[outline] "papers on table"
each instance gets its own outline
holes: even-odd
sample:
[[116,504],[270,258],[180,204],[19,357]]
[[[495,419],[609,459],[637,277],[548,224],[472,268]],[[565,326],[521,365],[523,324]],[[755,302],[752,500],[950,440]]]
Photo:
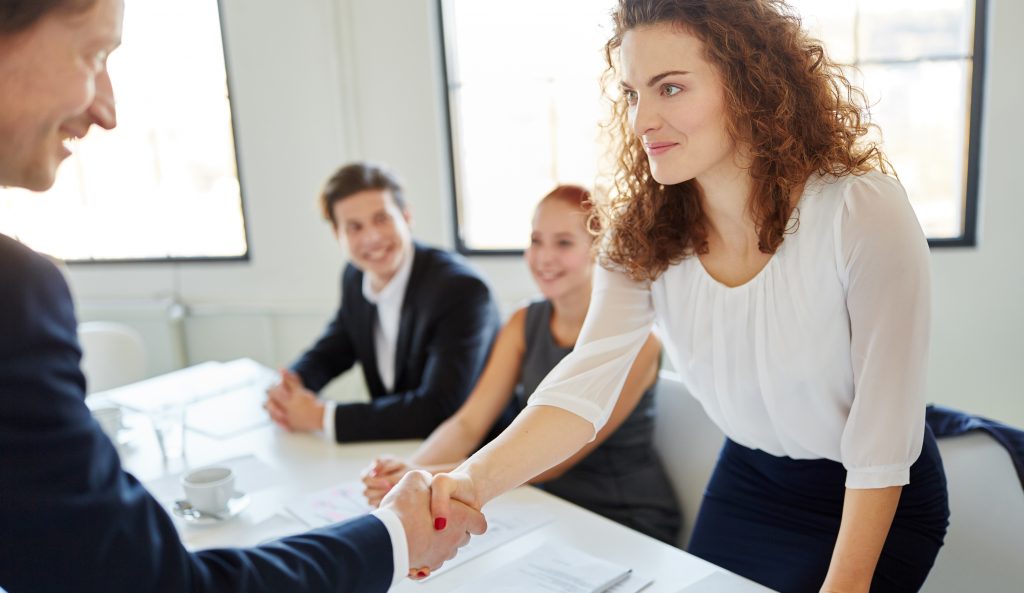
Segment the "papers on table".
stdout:
[[541,546],[500,571],[500,575],[491,575],[456,589],[456,593],[477,593],[485,590],[491,593],[605,593],[611,591],[618,593],[633,593],[650,584],[651,580],[638,577],[627,588],[622,588],[631,577],[630,569],[561,544],[549,543]]
[[499,547],[547,523],[553,519],[552,515],[533,506],[527,506],[508,502],[499,498],[490,502],[483,510],[488,525],[487,530],[483,535],[473,536],[467,545],[459,549],[456,557],[446,562],[440,569],[433,571],[429,577],[417,582],[425,582],[491,550]]
[[190,429],[215,438],[226,438],[266,424],[270,419],[262,407],[266,397],[266,389],[276,381],[276,372],[250,359],[244,358],[225,363],[207,362],[125,386],[92,395],[90,401],[110,403],[151,416],[169,408],[185,407],[185,425]]
[[291,514],[311,528],[315,528],[346,520],[366,514],[373,510],[362,495],[363,485],[361,481],[350,481],[304,496],[286,508]]
[[[251,494],[275,486],[285,480],[284,475],[278,470],[252,455],[245,455],[195,467],[217,466],[231,468],[236,476],[236,489],[241,492]],[[163,504],[169,506],[176,500],[182,498],[184,494],[180,480],[182,472],[176,472],[152,481],[145,482],[146,489],[159,501]]]
[[604,593],[638,593],[652,584],[654,579],[632,572],[631,572],[627,578],[619,583],[607,589]]
[[[552,520],[551,515],[533,507],[505,502],[500,498],[488,504],[484,511],[489,526],[486,533],[472,538],[468,544],[459,550],[457,556],[432,573],[428,580],[476,557],[513,540]],[[350,481],[304,496],[285,508],[288,512],[311,528],[319,527],[332,523],[346,520],[369,513],[373,508],[367,504],[362,494],[363,484],[359,481]]]
[[121,406],[134,410],[147,413],[171,406],[184,406],[217,395],[243,388],[265,390],[275,379],[275,372],[250,359],[239,359],[227,363],[207,362],[94,395]]
[[771,589],[732,573],[718,570],[677,592],[678,593],[774,593]]
[[185,423],[188,428],[215,438],[226,438],[267,424],[271,420],[262,406],[266,399],[266,384],[253,383],[206,398],[191,404],[186,410]]

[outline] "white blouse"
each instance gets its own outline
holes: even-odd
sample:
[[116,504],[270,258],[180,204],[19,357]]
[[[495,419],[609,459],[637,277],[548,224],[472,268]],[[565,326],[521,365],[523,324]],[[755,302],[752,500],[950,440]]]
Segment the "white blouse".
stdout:
[[924,427],[924,392],[930,325],[930,286],[929,253],[920,225],[898,180],[872,171],[859,176],[811,177],[797,205],[798,225],[755,278],[740,286],[728,287],[711,278],[697,257],[688,257],[651,283],[630,281],[623,273],[597,268],[590,310],[575,349],[548,375],[531,398],[530,405],[556,405],[589,420],[598,431],[609,416],[631,365],[654,324],[675,369],[709,416],[733,442],[774,455],[802,459],[828,458],[846,466],[848,488],[879,488],[909,483],[909,468],[921,452]]

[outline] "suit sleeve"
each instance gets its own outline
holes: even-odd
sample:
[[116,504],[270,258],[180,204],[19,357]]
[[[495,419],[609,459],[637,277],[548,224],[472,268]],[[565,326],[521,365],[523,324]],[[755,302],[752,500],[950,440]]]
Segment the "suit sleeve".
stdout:
[[300,376],[306,388],[317,393],[333,379],[351,368],[357,360],[356,352],[351,337],[351,329],[346,326],[345,304],[346,290],[355,280],[351,269],[347,267],[342,284],[342,303],[333,319],[311,349],[302,355],[291,367],[294,372]]
[[459,276],[446,285],[442,294],[437,295],[435,303],[438,312],[432,320],[432,338],[429,342],[426,362],[421,381],[414,389],[376,398],[370,403],[339,405],[335,414],[336,439],[340,442],[413,438],[425,438],[443,421],[452,415],[459,408],[474,386],[500,325],[500,318],[487,285],[475,276]]
[[129,474],[123,471],[115,449],[84,406],[84,380],[78,365],[80,357],[71,298],[58,270],[38,256],[10,248],[0,236],[0,554],[0,587],[12,593],[123,593],[143,591],[158,593],[212,592],[265,593],[285,591],[319,593],[386,592],[394,576],[391,540],[383,523],[372,515],[250,549],[214,549],[191,553],[183,547],[172,522],[158,502]]

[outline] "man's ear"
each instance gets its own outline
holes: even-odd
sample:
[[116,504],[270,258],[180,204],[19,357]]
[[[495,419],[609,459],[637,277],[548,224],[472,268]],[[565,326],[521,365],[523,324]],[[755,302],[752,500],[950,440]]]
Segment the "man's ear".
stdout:
[[408,226],[412,229],[413,223],[413,219],[411,211],[408,207],[402,209],[402,214]]

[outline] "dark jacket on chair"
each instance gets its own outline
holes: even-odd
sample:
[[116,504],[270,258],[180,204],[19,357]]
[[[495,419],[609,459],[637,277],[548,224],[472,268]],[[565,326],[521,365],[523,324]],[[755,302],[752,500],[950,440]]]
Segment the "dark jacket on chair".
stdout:
[[1006,449],[1016,469],[1023,490],[1024,488],[1024,431],[989,419],[936,405],[928,405],[926,412],[926,421],[937,438],[956,436],[975,430],[980,430],[986,432]]
[[459,408],[472,389],[484,365],[501,323],[500,315],[485,281],[459,258],[441,250],[417,244],[401,311],[395,358],[394,388],[390,392],[385,389],[378,370],[374,342],[375,307],[362,294],[363,273],[350,264],[343,271],[341,305],[334,319],[313,347],[291,366],[309,390],[318,391],[340,374],[360,362],[371,399],[371,403],[339,405],[335,416],[335,434],[339,442],[413,438],[424,438]]
[[305,593],[382,592],[389,588],[394,573],[391,543],[385,526],[376,518],[369,516],[250,549],[213,549],[190,553],[183,547],[169,516],[133,476],[123,471],[117,453],[84,404],[85,381],[78,365],[81,357],[71,296],[60,272],[48,260],[0,234],[0,588],[13,593],[197,593],[230,591],[241,593],[301,592]]

